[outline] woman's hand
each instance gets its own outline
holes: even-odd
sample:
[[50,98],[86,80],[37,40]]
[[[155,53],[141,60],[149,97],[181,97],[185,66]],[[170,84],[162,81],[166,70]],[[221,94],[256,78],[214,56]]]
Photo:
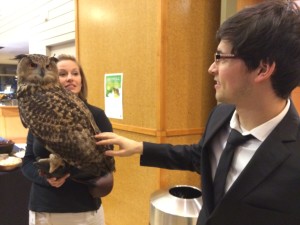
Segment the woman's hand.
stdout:
[[95,138],[101,140],[95,143],[98,145],[116,145],[120,146],[118,151],[109,150],[105,152],[105,155],[112,156],[118,156],[123,157],[130,156],[134,154],[142,154],[143,152],[143,144],[142,142],[138,142],[110,132],[105,132],[95,135]]
[[66,174],[66,175],[60,178],[54,178],[56,177],[48,178],[47,180],[49,184],[53,187],[59,188],[60,187],[64,184],[66,180],[70,175],[71,174]]

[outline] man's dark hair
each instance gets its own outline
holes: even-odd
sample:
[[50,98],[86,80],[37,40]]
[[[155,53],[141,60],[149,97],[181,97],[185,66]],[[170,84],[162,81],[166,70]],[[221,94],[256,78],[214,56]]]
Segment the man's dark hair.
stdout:
[[225,40],[230,42],[233,46],[232,53],[244,60],[249,70],[253,70],[257,68],[261,61],[270,64],[275,63],[276,65],[274,73],[271,78],[272,85],[275,92],[278,96],[285,99],[288,98],[291,92],[296,86],[300,84],[300,9],[294,1],[280,0],[271,0],[249,7],[245,8],[233,16],[228,19],[222,24],[217,33],[217,41]]

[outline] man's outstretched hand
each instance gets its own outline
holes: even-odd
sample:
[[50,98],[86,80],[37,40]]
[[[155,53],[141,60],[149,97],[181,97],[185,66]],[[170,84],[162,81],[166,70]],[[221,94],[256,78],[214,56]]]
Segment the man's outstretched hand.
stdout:
[[98,145],[117,145],[119,146],[119,150],[115,151],[111,150],[107,150],[104,155],[113,156],[126,157],[131,156],[135,154],[142,154],[143,152],[143,144],[142,142],[138,142],[124,137],[111,132],[104,132],[96,135],[95,134],[95,138],[100,141],[95,142]]

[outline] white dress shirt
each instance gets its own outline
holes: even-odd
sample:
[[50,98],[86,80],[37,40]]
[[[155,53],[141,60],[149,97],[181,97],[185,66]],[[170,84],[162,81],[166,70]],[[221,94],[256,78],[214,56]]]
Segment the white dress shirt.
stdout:
[[261,144],[268,136],[272,131],[280,122],[288,112],[290,105],[290,100],[288,100],[286,105],[282,112],[270,120],[256,127],[249,131],[240,126],[236,110],[231,119],[229,127],[220,131],[218,135],[213,139],[212,146],[213,153],[211,156],[212,176],[215,177],[216,170],[219,160],[227,142],[228,137],[231,129],[235,129],[244,135],[250,134],[255,137],[244,144],[238,147],[235,152],[232,162],[231,167],[228,173],[226,183],[225,192],[227,192],[231,186],[249,162],[258,148]]

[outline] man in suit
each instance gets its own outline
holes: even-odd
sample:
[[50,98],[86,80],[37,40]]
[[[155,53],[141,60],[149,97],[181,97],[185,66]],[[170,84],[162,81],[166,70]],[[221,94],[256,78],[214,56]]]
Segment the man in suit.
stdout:
[[[300,83],[300,11],[296,4],[289,1],[274,0],[263,2],[254,6],[243,9],[223,23],[217,33],[218,45],[214,61],[208,70],[215,80],[216,99],[220,103],[214,109],[209,117],[205,131],[199,143],[192,145],[182,145],[158,144],[143,142],[138,142],[110,133],[103,133],[96,136],[101,139],[97,144],[116,144],[120,146],[120,151],[109,151],[105,154],[112,156],[129,156],[137,153],[141,154],[140,165],[172,169],[196,171],[201,174],[203,197],[203,205],[196,225],[300,225],[300,126],[298,113],[289,97],[292,91]],[[228,172],[224,174],[223,159],[224,149],[231,132],[244,136],[249,134],[251,138],[235,147],[231,159]],[[225,184],[220,187],[218,179],[223,177]]]

